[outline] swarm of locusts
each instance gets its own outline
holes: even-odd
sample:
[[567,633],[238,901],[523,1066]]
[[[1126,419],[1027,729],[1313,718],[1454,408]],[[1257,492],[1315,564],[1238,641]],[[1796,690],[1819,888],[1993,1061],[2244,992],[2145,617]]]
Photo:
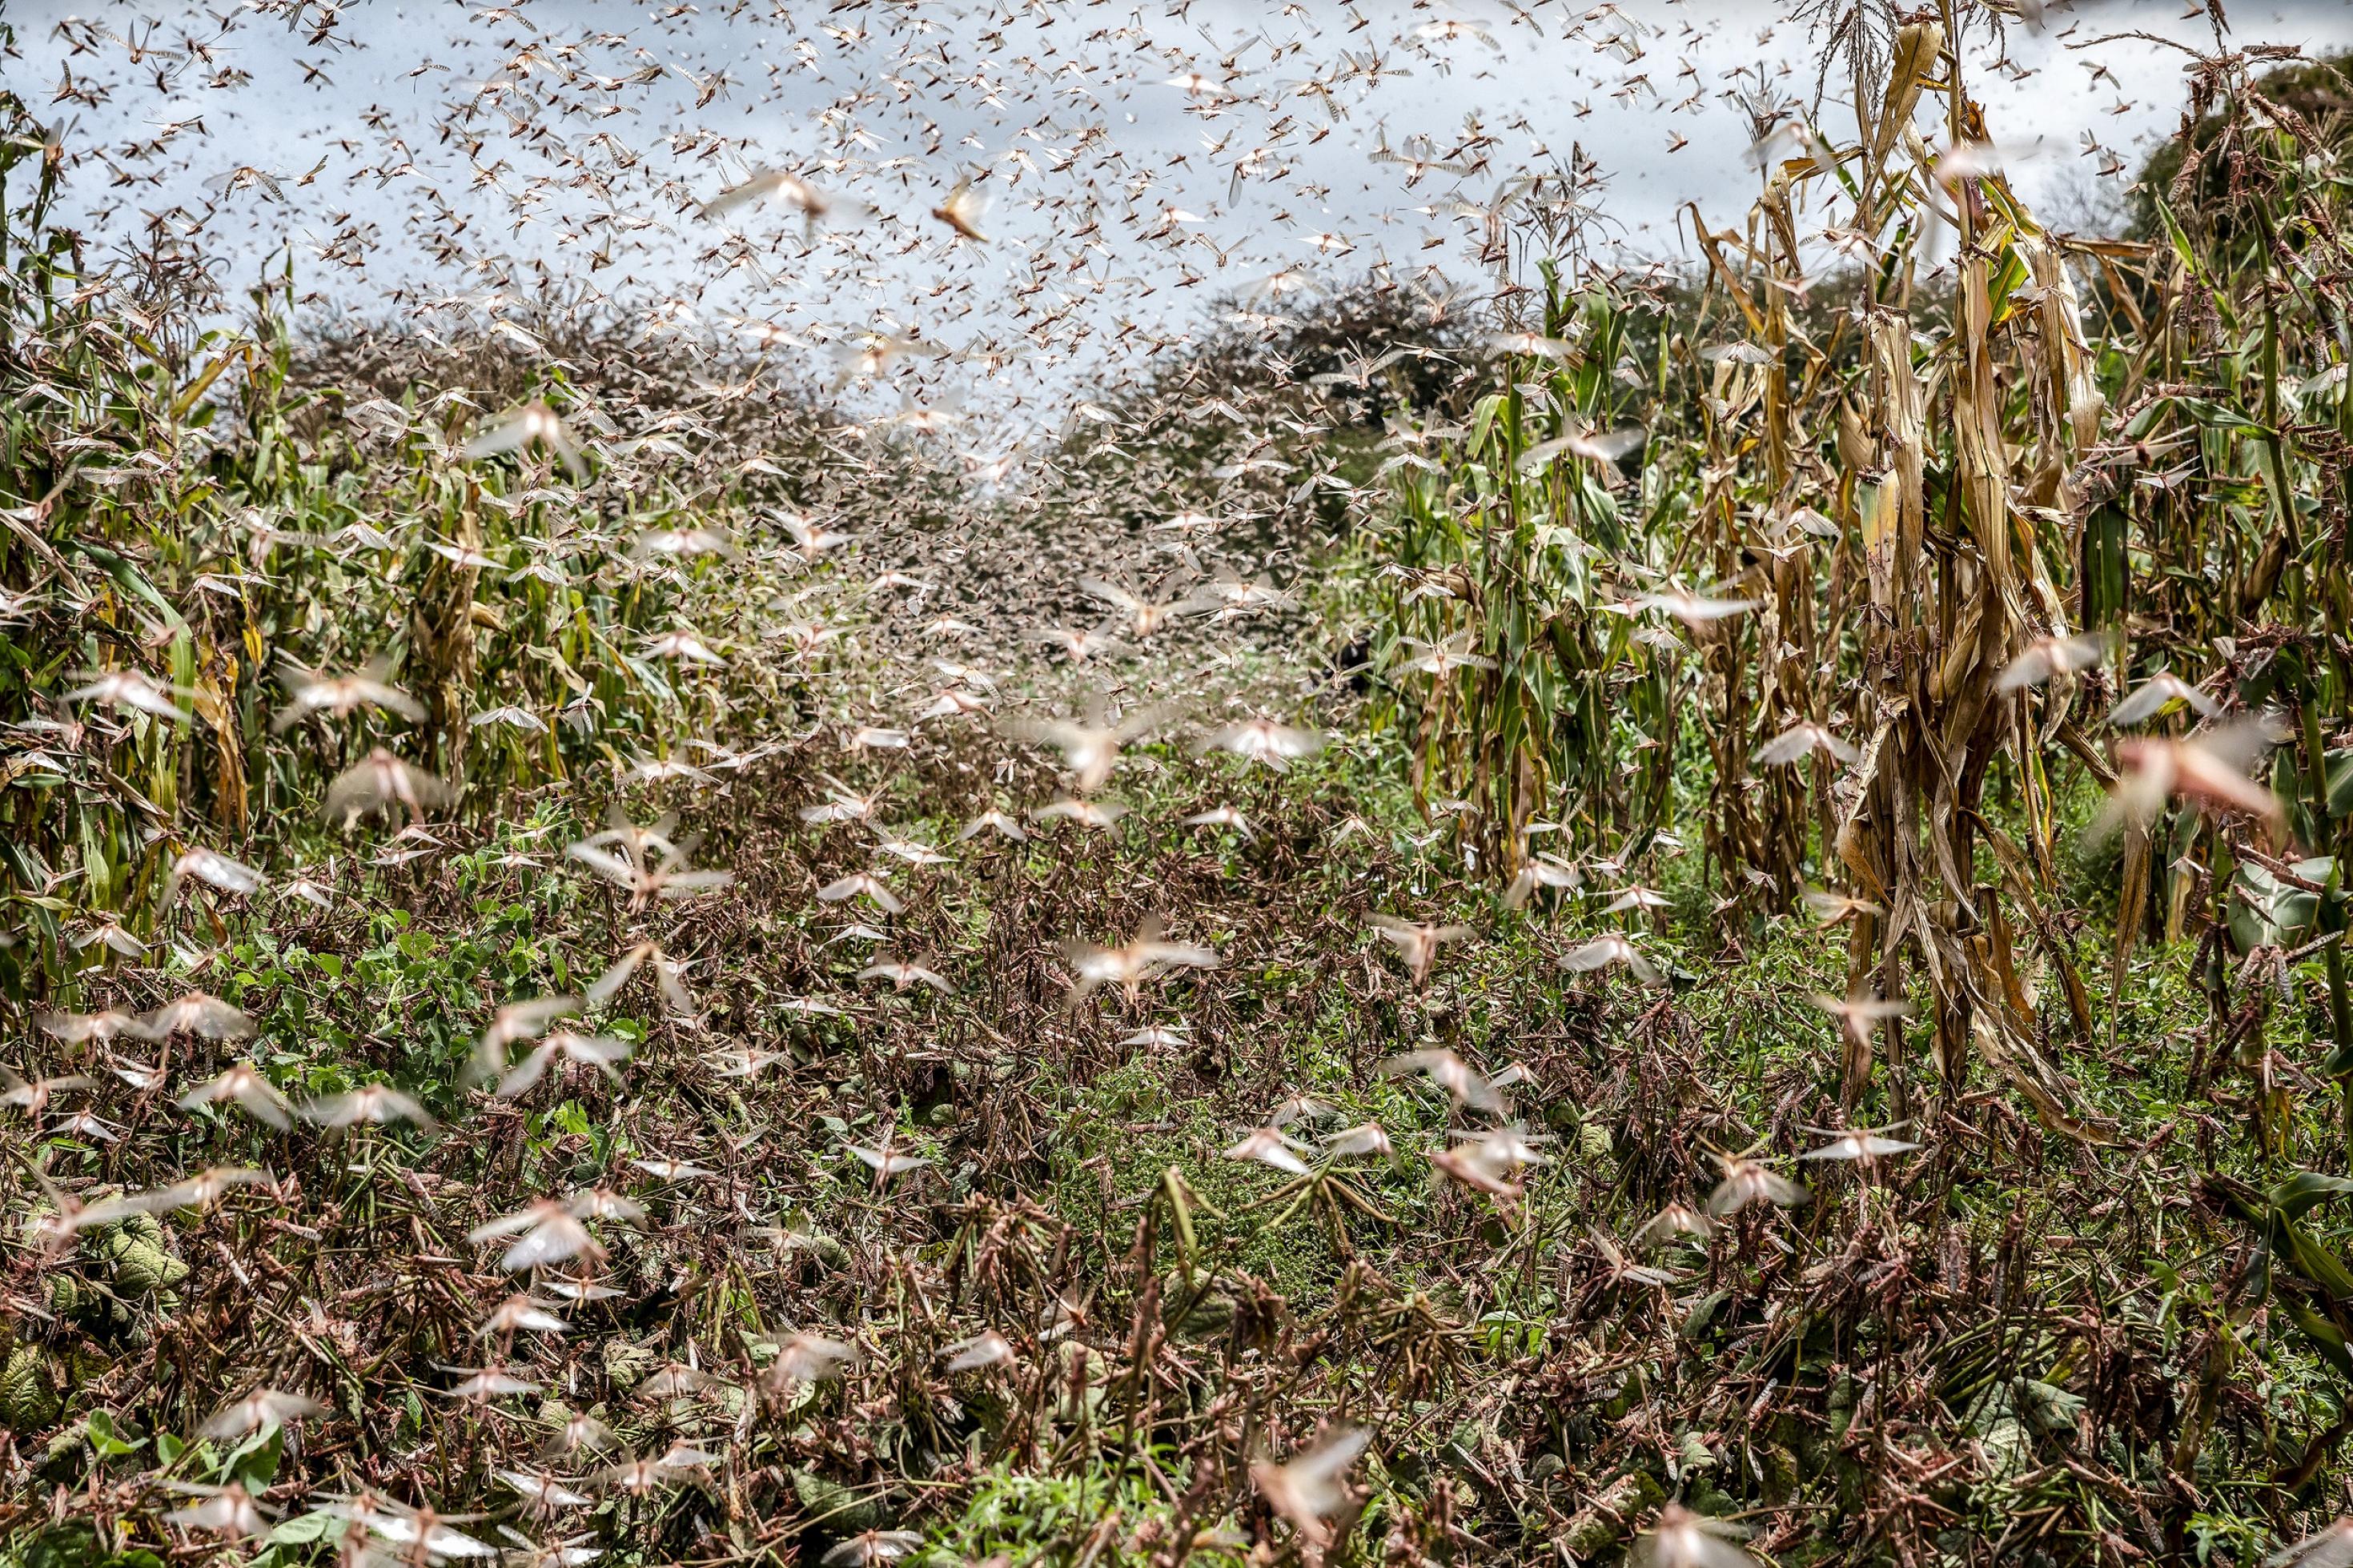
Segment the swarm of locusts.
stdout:
[[[1295,5],[1245,18],[1155,5],[459,6],[411,23],[303,0],[253,0],[238,13],[0,19],[0,1557],[46,1564],[1182,1564],[2353,1563],[2353,1006],[2343,958],[2353,837],[2353,73],[2197,3],[2175,29],[2107,37],[2061,0],[1807,0],[1770,24],[1751,7]],[[2083,132],[2080,212],[2041,216],[1989,82],[2125,96],[2114,48],[2163,59],[2180,133],[2129,159]],[[1747,203],[1690,203],[1664,260],[1614,237],[1592,96],[1683,149],[1729,137]],[[1561,105],[1393,126],[1395,79],[1483,81],[1518,50],[1559,62]],[[1806,77],[1753,63],[1777,28],[1805,39]],[[317,166],[245,132],[284,121]]]

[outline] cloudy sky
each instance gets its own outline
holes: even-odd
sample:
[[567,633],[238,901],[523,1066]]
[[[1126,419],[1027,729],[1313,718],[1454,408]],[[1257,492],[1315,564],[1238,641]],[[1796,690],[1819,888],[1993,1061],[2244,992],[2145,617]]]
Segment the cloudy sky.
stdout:
[[[594,289],[651,315],[736,330],[753,321],[814,362],[856,329],[903,325],[970,350],[961,368],[1060,386],[1199,322],[1220,294],[1282,310],[1295,284],[1372,267],[1479,277],[1480,203],[1580,148],[1604,174],[1598,234],[1641,257],[1682,256],[1677,213],[1690,202],[1717,228],[1738,223],[1758,184],[1745,159],[1756,107],[1794,101],[1837,140],[1853,122],[1834,88],[1816,105],[1825,38],[1764,0],[1657,0],[1638,5],[1181,3],[624,5],[547,0],[495,7],[448,3],[249,4],[225,27],[204,8],[10,0],[8,82],[58,123],[76,159],[67,205],[96,236],[164,226],[213,257],[234,289],[288,256],[325,314],[375,313],[454,298],[500,315],[536,289]],[[2080,0],[2050,5],[2046,26],[1968,33],[1969,79],[2021,192],[2063,220],[2097,208],[2101,165],[2131,165],[2179,121],[2187,55],[2158,39],[2211,48],[2211,24],[2169,4]],[[694,205],[762,168],[790,169],[861,205],[819,227],[771,206],[713,224]],[[2337,0],[2271,0],[2232,6],[2232,44],[2353,45],[2353,10]],[[960,238],[929,215],[959,179],[973,179],[986,244]]]

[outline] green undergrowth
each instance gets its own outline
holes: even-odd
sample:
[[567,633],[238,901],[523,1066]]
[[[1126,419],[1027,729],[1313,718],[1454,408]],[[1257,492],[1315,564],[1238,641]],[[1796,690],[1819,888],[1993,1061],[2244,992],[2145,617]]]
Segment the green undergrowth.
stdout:
[[[352,1203],[395,1211],[403,1165],[524,1199],[608,1181],[632,1159],[673,1154],[688,1113],[718,1138],[753,1140],[807,1276],[820,1282],[889,1240],[911,1206],[939,1215],[924,1254],[942,1260],[965,1204],[1032,1202],[1081,1239],[1080,1300],[1134,1299],[1132,1244],[1149,1226],[1166,1331],[1186,1356],[1231,1356],[1236,1325],[1268,1305],[1302,1337],[1378,1319],[1368,1300],[1426,1312],[1447,1349],[1367,1468],[1361,1548],[1377,1552],[1386,1495],[1422,1510],[1441,1480],[1463,1489],[1460,1525],[1481,1540],[1537,1544],[1572,1525],[1607,1549],[1609,1510],[1674,1494],[1709,1512],[1799,1505],[1833,1520],[1865,1494],[1838,1431],[1862,1400],[1862,1370],[1907,1342],[1901,1298],[1830,1301],[1858,1236],[1964,1272],[1968,1326],[1925,1353],[1933,1398],[1989,1457],[1979,1484],[1939,1496],[1957,1530],[1994,1532],[2042,1507],[2093,1507],[2055,1466],[2104,1371],[2044,1321],[2045,1306],[2094,1300],[2164,1380],[2194,1380],[2218,1334],[2263,1363],[2258,1404],[2189,1460],[2211,1549],[2245,1561],[2266,1525],[2232,1489],[2250,1464],[2283,1470],[2337,1407],[2345,1380],[2283,1314],[2244,1315],[2243,1238],[2189,1199],[2200,1172],[2260,1189],[2337,1159],[2330,1096],[2314,1089],[2312,1019],[2277,1006],[2264,1029],[2289,1090],[2270,1147],[2250,1137],[2244,1068],[2209,1060],[2210,1013],[2184,946],[2143,943],[2107,1005],[2109,933],[2088,922],[2069,935],[2100,1029],[2079,1039],[2048,963],[2032,977],[2046,1058],[2098,1144],[2054,1130],[1989,1061],[1972,1060],[1957,1100],[1937,1079],[1925,1013],[1909,1020],[1906,1069],[1922,1152],[1864,1181],[1847,1169],[1804,1168],[1814,1201],[1778,1216],[1748,1215],[1728,1250],[1672,1246],[1639,1255],[1659,1285],[1597,1284],[1598,1236],[1624,1245],[1666,1203],[1703,1204],[1715,1173],[1703,1152],[1762,1142],[1784,1164],[1837,1115],[1840,1026],[1809,998],[1844,986],[1844,931],[1779,918],[1726,936],[1678,916],[1598,917],[1588,896],[1512,910],[1456,868],[1375,746],[1336,746],[1275,782],[1155,744],[1127,783],[1122,832],[957,847],[966,876],[893,875],[912,907],[896,921],[858,910],[952,974],[954,998],[854,981],[870,949],[795,883],[860,863],[854,837],[804,835],[792,813],[811,782],[795,772],[689,810],[714,826],[697,861],[736,866],[744,883],[692,915],[638,920],[562,859],[593,814],[553,809],[448,830],[466,847],[423,868],[353,858],[349,845],[300,841],[301,864],[338,856],[333,905],[215,903],[217,940],[161,954],[167,973],[237,1003],[260,1022],[251,1058],[296,1100],[383,1079],[451,1121],[470,1111],[461,1069],[490,1007],[581,987],[629,940],[651,932],[698,954],[725,928],[726,963],[688,967],[707,1015],[699,1029],[668,1019],[643,979],[582,1023],[630,1041],[633,1111],[593,1072],[561,1074],[515,1105],[513,1135],[370,1128],[341,1135]],[[1082,1423],[1044,1468],[989,1465],[937,1495],[902,1488],[875,1517],[920,1519],[927,1562],[1049,1559],[1142,1563],[1180,1525],[1206,1561],[1225,1561],[1232,1518],[1178,1519],[1188,1460],[1106,1446]],[[1426,1080],[1377,1070],[1397,1052],[1445,1047],[1492,1074],[1520,1066],[1513,1114],[1546,1154],[1512,1205],[1467,1194],[1429,1165],[1452,1133],[1482,1125]],[[1061,1000],[1052,941],[1122,939],[1157,903],[1180,936],[1220,947],[1218,975]],[[1583,1468],[1645,1399],[1719,1370],[1821,1415],[1779,1414],[1734,1440],[1704,1423],[1669,1429],[1649,1460]],[[1323,1102],[1291,1125],[1301,1136],[1378,1121],[1399,1157],[1304,1161],[1352,1184],[1363,1206],[1320,1205],[1291,1175],[1225,1152],[1293,1095]],[[1419,984],[1362,920],[1374,910],[1472,927]],[[235,1112],[196,1111],[185,1162],[272,1163],[284,1148]],[[1573,975],[1557,956],[1601,930],[1630,931],[1666,979],[1652,990],[1619,969]],[[1388,1389],[1397,1367],[1354,1327],[1311,1352],[1339,1390]],[[2092,1459],[2137,1486],[2162,1482],[2167,1447],[2113,1413]],[[944,786],[889,816],[893,828],[946,846],[976,805]],[[1505,1437],[1555,1514],[1471,1500]],[[1658,1312],[1672,1350],[1611,1363],[1598,1321]],[[1507,1416],[1504,1390],[1577,1369],[1588,1381],[1553,1414]],[[718,1048],[778,1052],[784,1079],[716,1080],[695,1058]],[[633,1289],[684,1279],[682,1253],[648,1238],[621,1254]],[[879,1191],[849,1144],[917,1153],[933,1166]],[[59,1133],[52,1169],[97,1175],[122,1153]],[[1303,941],[1252,919],[1272,897],[1327,919]],[[1257,836],[1184,829],[1184,814],[1236,802]],[[781,1331],[733,1292],[703,1310],[755,1339]],[[2300,1214],[2316,1245],[2342,1251],[2349,1226],[2327,1203]],[[1833,1560],[1840,1531],[1828,1528],[1775,1554],[1781,1564]],[[1847,1124],[1894,1120],[1885,1071]],[[1041,906],[1058,910],[1018,952],[1000,944]],[[1182,1044],[1122,1045],[1145,1025],[1183,1026]],[[1691,852],[1656,862],[1659,882],[1697,881]],[[787,1003],[814,995],[849,1010],[811,1016]],[[1113,904],[1073,896],[1072,883],[1122,889]]]

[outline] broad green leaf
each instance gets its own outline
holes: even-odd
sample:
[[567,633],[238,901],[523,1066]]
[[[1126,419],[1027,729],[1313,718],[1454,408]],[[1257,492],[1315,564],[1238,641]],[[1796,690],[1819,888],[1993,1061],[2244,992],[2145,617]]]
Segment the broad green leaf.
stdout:
[[2353,1178],[2328,1175],[2306,1170],[2274,1184],[2265,1194],[2267,1201],[2293,1219],[2301,1217],[2314,1207],[2334,1196],[2353,1194]]

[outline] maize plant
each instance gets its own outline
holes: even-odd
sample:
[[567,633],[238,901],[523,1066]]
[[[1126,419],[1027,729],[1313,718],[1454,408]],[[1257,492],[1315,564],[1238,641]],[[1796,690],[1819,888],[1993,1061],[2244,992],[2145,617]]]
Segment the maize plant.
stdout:
[[[246,325],[195,325],[228,317],[195,261],[161,247],[94,287],[75,237],[52,221],[62,151],[13,96],[0,96],[0,350],[18,377],[0,433],[0,575],[9,602],[0,709],[29,743],[8,759],[0,837],[26,940],[6,952],[10,992],[72,1000],[77,973],[154,942],[189,855],[236,858],[259,823],[316,812],[328,784],[385,746],[459,787],[628,769],[668,757],[674,739],[709,733],[728,706],[775,688],[755,665],[723,684],[693,652],[749,609],[750,582],[717,559],[630,548],[711,514],[754,509],[743,474],[665,471],[659,439],[628,440],[560,360],[538,374],[529,397],[581,442],[599,474],[568,474],[549,449],[469,461],[467,434],[504,400],[390,372],[388,395],[305,384],[294,354],[294,279],[256,292]],[[305,725],[280,740],[292,689],[320,673],[352,671],[414,689],[424,707],[413,723],[364,706],[348,726]]]
[[1679,649],[1658,647],[1609,600],[1611,583],[1598,567],[1643,550],[1668,532],[1661,519],[1683,502],[1660,469],[1642,488],[1628,484],[1620,463],[1639,452],[1645,436],[1624,417],[1635,392],[1618,373],[1631,350],[1630,305],[1607,288],[1572,290],[1547,267],[1541,322],[1497,340],[1514,372],[1507,384],[1478,400],[1448,464],[1398,467],[1399,505],[1382,574],[1391,657],[1429,676],[1429,695],[1416,717],[1411,746],[1416,780],[1461,792],[1475,841],[1492,866],[1509,873],[1530,851],[1530,826],[1568,827],[1583,841],[1641,845],[1669,821],[1676,691],[1693,678]]
[[[1541,323],[1493,339],[1493,389],[1425,460],[1395,466],[1393,526],[1380,542],[1417,776],[1429,798],[1456,797],[1466,839],[1503,875],[1525,856],[1531,822],[1557,822],[1556,885],[1606,885],[1651,829],[1692,822],[1727,927],[1799,906],[1847,927],[1850,991],[1858,1003],[1922,1001],[1936,1082],[1954,1097],[1979,1058],[2073,1137],[2102,1136],[2077,1115],[2054,1037],[2091,1040],[2140,942],[2206,933],[2215,974],[2306,967],[2326,993],[2324,1070],[2343,1084],[2353,1134],[2353,1026],[2340,945],[2353,752],[2348,742],[2348,331],[2342,98],[2267,92],[2266,51],[2194,56],[2192,122],[2137,237],[2056,233],[2022,199],[1971,81],[2005,15],[1951,0],[1930,12],[1848,6],[1829,32],[1852,121],[1819,121],[1759,89],[1750,99],[1762,191],[1737,227],[1687,210],[1700,268],[1681,280],[1543,264]],[[1918,1092],[1900,1007],[1848,1034],[1845,1097],[1862,1100],[1883,1058],[1890,1110],[1911,1115]],[[2103,968],[2080,950],[2073,867],[2116,843],[2115,936]],[[2221,1004],[2213,1049],[2271,1086],[2260,1024]],[[2071,836],[2070,799],[2105,790],[2112,803]]]

